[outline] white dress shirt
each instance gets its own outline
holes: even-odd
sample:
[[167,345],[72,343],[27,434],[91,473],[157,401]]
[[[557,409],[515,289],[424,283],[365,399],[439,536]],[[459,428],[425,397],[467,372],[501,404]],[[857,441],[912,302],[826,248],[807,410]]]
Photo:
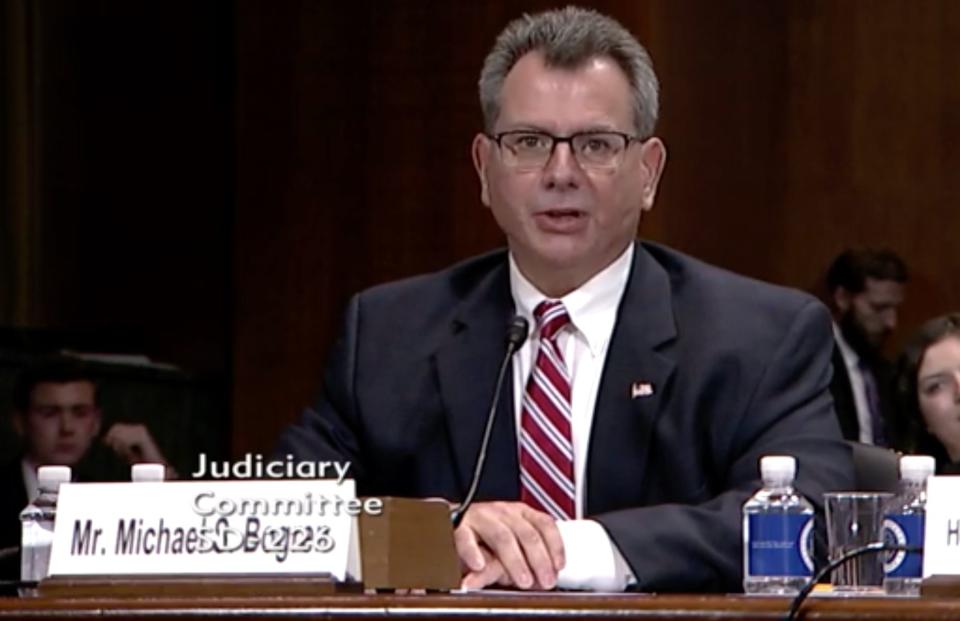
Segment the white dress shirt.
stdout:
[[[563,588],[621,591],[634,582],[629,567],[603,527],[598,522],[583,518],[586,500],[586,476],[587,452],[598,391],[611,336],[616,322],[618,308],[628,280],[634,251],[634,244],[630,244],[620,257],[580,287],[560,299],[572,322],[561,331],[557,340],[571,379],[571,401],[574,466],[576,519],[557,522],[565,549],[566,565],[558,577],[558,587]],[[517,314],[527,319],[531,327],[531,333],[513,359],[514,410],[516,417],[516,429],[520,428],[521,404],[527,381],[536,356],[540,336],[532,312],[543,301],[550,298],[541,292],[523,275],[510,254],[509,263],[511,290]]]
[[839,326],[834,322],[833,327],[834,336],[841,353],[852,390],[859,430],[859,442],[869,444],[874,444],[874,437],[871,416],[862,372],[859,365],[860,358],[843,336]]

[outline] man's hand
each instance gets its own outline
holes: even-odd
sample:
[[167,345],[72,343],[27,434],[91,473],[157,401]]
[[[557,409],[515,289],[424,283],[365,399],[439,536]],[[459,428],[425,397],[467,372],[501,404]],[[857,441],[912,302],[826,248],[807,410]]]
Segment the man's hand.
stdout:
[[483,569],[477,571],[467,570],[462,579],[461,588],[470,590],[481,589],[492,584],[504,587],[509,587],[514,586],[503,567],[500,563],[486,547],[481,547],[481,553],[485,562]]
[[131,464],[148,462],[164,464],[167,468],[167,478],[176,478],[176,473],[169,465],[146,427],[141,424],[115,423],[103,437],[103,442],[122,458]]
[[493,584],[512,585],[522,589],[551,589],[555,587],[558,573],[565,563],[563,543],[559,531],[553,518],[520,502],[486,502],[472,504],[455,533],[455,542],[461,563],[468,569],[463,580],[463,588],[480,588]]

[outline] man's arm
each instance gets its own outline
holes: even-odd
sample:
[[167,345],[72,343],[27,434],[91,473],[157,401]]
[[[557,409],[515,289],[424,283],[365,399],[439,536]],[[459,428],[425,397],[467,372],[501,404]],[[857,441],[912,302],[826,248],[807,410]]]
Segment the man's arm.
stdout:
[[115,453],[129,464],[146,463],[155,463],[162,464],[165,468],[165,478],[169,480],[179,478],[176,470],[167,460],[146,426],[138,423],[114,423],[103,437],[103,442]]
[[323,378],[321,394],[315,407],[306,409],[298,425],[290,426],[281,436],[276,451],[280,455],[291,454],[297,459],[351,462],[349,476],[358,479],[363,477],[363,466],[356,433],[356,405],[354,392],[359,320],[359,296],[355,295],[348,304],[344,329],[334,347]]
[[[630,565],[642,591],[709,590],[735,591],[741,588],[742,571],[741,506],[758,486],[758,461],[762,455],[785,454],[798,458],[797,488],[822,512],[822,492],[854,486],[850,450],[840,437],[829,391],[831,341],[829,319],[820,305],[812,301],[798,312],[781,342],[771,356],[740,419],[716,422],[732,425],[733,457],[720,467],[724,468],[723,492],[707,502],[696,506],[662,505],[616,511],[592,517],[602,524]],[[675,450],[689,450],[679,446]]]

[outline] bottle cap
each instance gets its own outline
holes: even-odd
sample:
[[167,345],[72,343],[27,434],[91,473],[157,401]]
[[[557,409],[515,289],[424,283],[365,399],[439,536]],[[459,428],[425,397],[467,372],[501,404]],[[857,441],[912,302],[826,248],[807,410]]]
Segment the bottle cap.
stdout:
[[789,482],[794,479],[796,472],[796,458],[792,456],[771,455],[773,456],[763,456],[760,460],[760,467],[761,477],[764,481]]
[[936,465],[935,460],[932,456],[924,455],[905,455],[900,457],[899,463],[901,479],[916,481],[924,481],[928,477],[934,474]]
[[160,482],[165,480],[165,465],[158,463],[139,463],[131,465],[131,480],[134,482]]
[[37,471],[38,488],[42,490],[51,491],[58,490],[61,483],[69,482],[71,479],[71,468],[68,466],[40,466]]

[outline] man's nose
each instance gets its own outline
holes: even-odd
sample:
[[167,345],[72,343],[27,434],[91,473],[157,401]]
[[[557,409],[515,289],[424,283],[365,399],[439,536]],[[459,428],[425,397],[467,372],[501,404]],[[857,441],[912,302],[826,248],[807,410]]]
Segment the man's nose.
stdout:
[[897,325],[898,321],[898,315],[897,311],[892,309],[887,312],[884,317],[884,324],[887,329],[891,331],[895,329]]
[[569,143],[557,143],[544,168],[544,183],[550,188],[576,187],[582,171]]
[[76,422],[71,414],[66,411],[61,411],[59,418],[59,429],[61,435],[69,435],[73,434],[76,428]]

